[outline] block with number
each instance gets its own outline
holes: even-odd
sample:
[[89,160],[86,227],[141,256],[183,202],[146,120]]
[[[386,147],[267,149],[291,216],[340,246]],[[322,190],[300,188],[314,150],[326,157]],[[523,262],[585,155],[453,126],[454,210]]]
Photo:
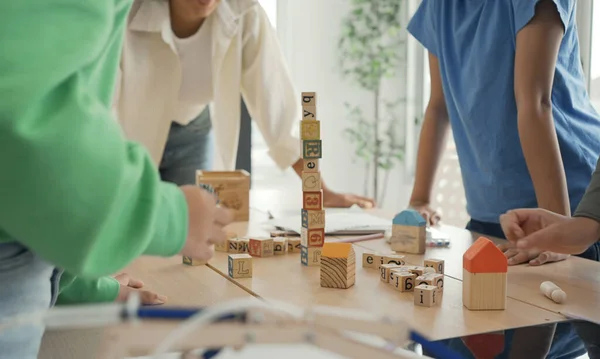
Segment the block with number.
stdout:
[[386,255],[384,256],[383,257],[383,264],[388,264],[405,265],[405,256],[403,255]]
[[409,292],[414,290],[415,284],[416,275],[412,273],[404,271],[401,269],[392,269],[390,273],[390,284],[397,290],[404,292]]
[[288,244],[288,239],[284,237],[277,237],[273,239],[273,251],[275,255],[279,255],[284,254],[287,252]]
[[424,262],[424,266],[434,268],[435,272],[437,273],[444,274],[444,260],[438,259],[426,259]]
[[228,273],[231,278],[252,278],[252,257],[248,254],[230,254],[228,257]]
[[303,209],[308,210],[319,210],[323,209],[323,195],[322,190],[318,190],[320,191],[310,192],[303,192]]
[[307,247],[301,246],[301,263],[306,266],[320,266],[320,260],[322,251],[322,247]]
[[310,247],[322,247],[325,241],[325,234],[324,229],[320,228],[316,229],[302,227],[301,232],[301,246]]
[[325,210],[307,210],[301,209],[302,225],[303,228],[314,229],[325,229]]
[[314,120],[304,120],[300,122],[301,140],[320,140],[320,121]]
[[303,167],[302,172],[319,172],[319,159],[303,159]]
[[316,121],[317,119],[316,106],[302,106],[302,121]]
[[314,92],[302,92],[301,97],[301,105],[304,106],[316,106],[316,93]]
[[249,254],[254,257],[264,257],[273,256],[274,252],[273,251],[273,238],[250,238],[249,243]]
[[439,297],[438,290],[436,286],[424,285],[419,285],[415,287],[414,294],[414,304],[420,306],[430,307],[435,305],[438,303]]
[[182,260],[183,264],[191,266],[197,266],[206,265],[208,262],[204,260],[201,260],[186,256],[183,256]]
[[355,284],[355,253],[351,243],[326,243],[323,247],[321,256],[320,273],[320,281],[321,287],[347,289]]
[[393,264],[382,264],[380,267],[380,277],[381,281],[388,283],[390,279],[390,272],[392,269],[396,269],[400,267],[399,265]]
[[303,159],[318,159],[322,158],[322,144],[321,140],[303,140],[302,143],[302,149]]
[[288,238],[288,253],[297,253],[301,252],[301,239],[299,238]]
[[439,289],[440,293],[443,289],[444,281],[444,275],[437,273],[424,273],[424,274],[417,277],[415,282],[417,286],[418,285],[424,284],[432,286],[436,286]]

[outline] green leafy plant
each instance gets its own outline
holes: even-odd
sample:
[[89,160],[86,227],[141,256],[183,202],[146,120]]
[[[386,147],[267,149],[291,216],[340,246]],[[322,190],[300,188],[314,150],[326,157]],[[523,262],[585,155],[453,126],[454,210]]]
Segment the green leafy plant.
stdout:
[[[340,66],[343,76],[364,90],[370,92],[373,98],[373,113],[367,114],[359,107],[346,103],[350,125],[344,131],[346,137],[355,147],[355,159],[364,162],[365,168],[364,189],[365,195],[371,195],[380,203],[384,201],[390,172],[397,163],[401,163],[404,157],[404,142],[398,135],[402,121],[398,114],[398,108],[405,101],[396,99],[392,101],[383,98],[381,89],[384,80],[395,76],[403,60],[405,39],[401,20],[402,0],[351,0],[352,8],[342,21],[342,33],[338,43]],[[383,179],[383,191],[379,191],[381,170],[386,173]],[[369,185],[373,186],[369,192]]]

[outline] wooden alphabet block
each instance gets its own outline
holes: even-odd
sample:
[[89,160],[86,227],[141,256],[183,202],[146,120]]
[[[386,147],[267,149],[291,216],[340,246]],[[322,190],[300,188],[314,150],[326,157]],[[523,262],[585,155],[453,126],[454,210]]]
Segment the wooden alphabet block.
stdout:
[[303,209],[308,210],[322,210],[323,208],[323,195],[322,190],[318,190],[320,191],[310,192],[303,192]]
[[220,252],[228,252],[229,244],[227,239],[226,241],[216,244],[215,245],[214,250]]
[[390,241],[391,250],[398,252],[421,254],[425,253],[426,245],[426,230],[425,226],[414,226],[392,225],[392,235]]
[[316,106],[302,106],[302,122],[307,121],[316,121],[317,119]]
[[198,266],[205,265],[209,262],[201,260],[186,256],[183,256],[182,259],[182,263],[186,265],[193,266]]
[[227,242],[227,251],[231,253],[243,253],[243,249],[241,244],[238,239],[239,238],[231,238],[226,240]]
[[228,257],[228,273],[231,278],[252,278],[252,257],[248,254],[230,254]]
[[390,272],[390,284],[397,290],[404,292],[409,292],[414,290],[415,284],[416,275],[412,273],[404,271],[401,269],[392,269]]
[[306,228],[302,227],[301,232],[301,246],[310,247],[322,247],[324,243],[325,239],[325,234],[324,229],[316,229]]
[[401,265],[405,265],[405,259],[404,261],[405,256],[401,255],[385,255],[383,258],[383,264],[395,264],[401,266]]
[[303,192],[316,192],[321,191],[321,180],[319,172],[302,172],[301,176],[302,182],[302,188]]
[[392,269],[396,269],[401,267],[395,264],[382,264],[380,267],[380,272],[381,276],[380,277],[381,281],[388,283],[390,279],[390,272]]
[[314,120],[304,120],[300,122],[301,140],[320,140],[320,121]]
[[321,255],[320,282],[322,287],[346,289],[355,284],[355,253],[351,243],[326,243],[323,247]]
[[470,310],[504,310],[506,306],[507,290],[507,272],[508,268],[507,259],[502,251],[491,241],[485,237],[481,237],[463,254],[463,305]]
[[273,256],[274,252],[273,251],[273,238],[250,238],[249,243],[249,255],[256,257],[264,257]]
[[425,273],[422,275],[417,277],[415,282],[417,286],[423,284],[424,284],[432,286],[436,286],[440,292],[443,291],[444,280],[444,276],[442,274],[436,273]]
[[424,262],[424,266],[434,268],[435,272],[437,273],[444,274],[444,260],[438,259],[426,259]]
[[301,102],[302,106],[316,106],[316,93],[314,92],[302,92],[301,96],[302,96]]
[[241,170],[235,171],[196,171],[196,185],[208,185],[212,187],[221,205],[233,211],[234,217],[234,221],[248,221],[249,217],[249,201],[250,179],[248,172]]
[[303,228],[314,229],[325,229],[325,210],[306,210],[302,209],[301,212],[302,224],[301,222]]
[[377,253],[363,252],[362,259],[363,257],[363,268],[369,268],[378,269],[378,268],[381,263],[377,260],[382,257],[380,256],[378,257]]
[[380,254],[376,254],[375,253],[374,258],[376,265],[376,269],[378,269],[379,270],[381,266],[382,265],[384,264],[383,260],[385,256],[386,255]]
[[411,272],[410,273],[416,274],[416,276],[420,276],[424,274],[426,269],[425,267],[419,266],[408,266],[404,265],[406,266],[401,266],[401,269],[407,272]]
[[435,286],[423,285],[419,285],[415,287],[414,294],[414,304],[420,306],[430,307],[437,304],[437,287]]
[[319,266],[320,264],[321,255],[322,251],[322,247],[309,247],[301,246],[301,263],[306,266]]
[[319,159],[303,159],[303,167],[302,172],[319,172]]
[[321,140],[303,140],[302,143],[302,147],[303,159],[318,159],[322,158],[322,144]]
[[279,230],[275,230],[277,231],[272,231],[270,232],[270,236],[271,238],[280,237],[285,237],[285,236],[287,232],[285,231]]
[[248,253],[249,251],[249,239],[247,238],[239,238],[238,241],[238,252],[241,253]]
[[301,252],[301,239],[299,238],[288,238],[288,253],[297,253]]
[[287,252],[288,246],[288,239],[284,237],[277,237],[273,239],[273,251],[275,255],[279,255],[284,254]]

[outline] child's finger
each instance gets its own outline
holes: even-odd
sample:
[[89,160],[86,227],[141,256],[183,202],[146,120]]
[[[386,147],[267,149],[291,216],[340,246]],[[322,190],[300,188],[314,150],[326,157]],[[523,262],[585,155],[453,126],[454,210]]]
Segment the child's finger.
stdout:
[[143,305],[160,305],[165,303],[167,299],[167,297],[150,291],[141,291],[141,300]]
[[141,280],[139,280],[131,277],[130,276],[127,284],[129,287],[136,288],[141,288],[145,285],[144,284]]
[[529,255],[526,251],[522,251],[509,258],[508,259],[508,265],[516,265],[524,263],[529,261]]

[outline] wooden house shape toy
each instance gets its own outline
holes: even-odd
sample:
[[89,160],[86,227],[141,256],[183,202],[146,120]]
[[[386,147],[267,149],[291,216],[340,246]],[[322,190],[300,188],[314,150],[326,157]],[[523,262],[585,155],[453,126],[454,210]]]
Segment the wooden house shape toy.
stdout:
[[507,288],[507,269],[508,271],[507,259],[502,251],[490,240],[484,237],[480,237],[463,255],[463,305],[470,310],[504,310],[506,306]]
[[320,264],[320,281],[321,287],[347,289],[355,284],[355,253],[351,243],[325,243],[322,249]]
[[390,242],[391,248],[393,251],[417,254],[421,254],[425,253],[426,245],[426,221],[416,210],[408,209],[397,214],[394,218],[392,224],[392,234]]

